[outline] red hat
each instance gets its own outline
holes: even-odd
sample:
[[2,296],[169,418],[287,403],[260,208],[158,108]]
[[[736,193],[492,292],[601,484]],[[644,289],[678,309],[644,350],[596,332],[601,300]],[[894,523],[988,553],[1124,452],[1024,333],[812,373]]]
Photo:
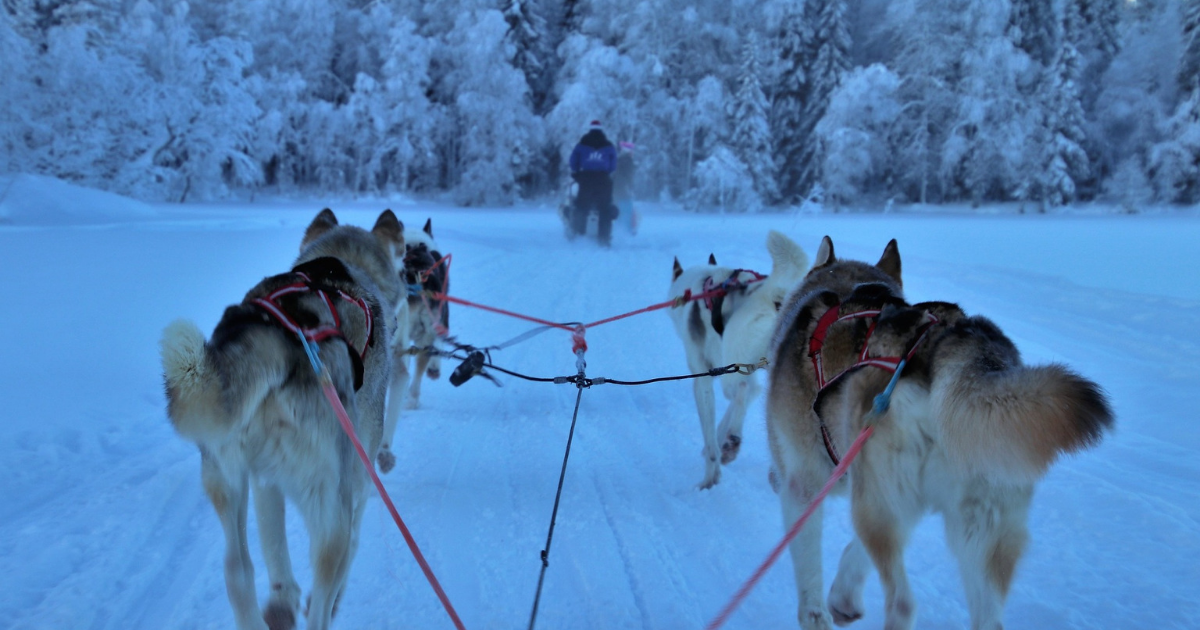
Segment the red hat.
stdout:
[[602,130],[603,128],[601,122],[598,120],[592,120],[589,125],[590,129]]

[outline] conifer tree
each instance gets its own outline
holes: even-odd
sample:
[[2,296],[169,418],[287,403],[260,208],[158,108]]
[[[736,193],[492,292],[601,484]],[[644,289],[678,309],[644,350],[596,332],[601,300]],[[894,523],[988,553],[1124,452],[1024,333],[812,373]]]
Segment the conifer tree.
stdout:
[[812,62],[808,74],[809,84],[808,97],[805,103],[800,134],[802,145],[800,156],[802,168],[800,179],[802,189],[806,192],[820,180],[820,169],[824,158],[816,128],[828,109],[831,96],[850,67],[849,54],[850,40],[846,25],[846,0],[818,0],[815,5],[815,27]]
[[801,180],[804,166],[801,160],[803,146],[801,130],[803,124],[805,104],[808,100],[809,86],[807,71],[809,64],[808,59],[812,53],[812,32],[805,14],[794,8],[783,20],[778,34],[777,45],[779,72],[773,95],[771,119],[779,192],[782,200],[787,203],[797,203],[806,191]]
[[767,102],[761,86],[757,39],[751,34],[743,48],[743,60],[734,101],[732,145],[738,156],[747,167],[754,181],[754,188],[765,203],[775,203],[779,196],[776,180],[776,171],[772,156],[772,146],[769,123],[767,119]]
[[513,65],[522,72],[529,86],[531,103],[535,115],[544,115],[551,87],[553,76],[546,21],[541,11],[537,0],[508,0],[504,10],[505,21],[510,26],[506,37],[513,50]]
[[1041,197],[1046,204],[1057,206],[1072,202],[1077,198],[1079,186],[1092,176],[1089,161],[1083,147],[1086,141],[1083,111],[1078,87],[1080,63],[1076,42],[1080,33],[1081,21],[1078,6],[1073,2],[1067,2],[1064,7],[1061,38],[1058,52],[1043,87],[1044,129],[1038,136],[1044,142],[1045,156],[1042,162],[1044,172],[1041,183]]
[[[1009,32],[1015,44],[1029,54],[1032,59],[1044,65],[1049,65],[1055,58],[1058,38],[1053,0],[1012,0],[1011,14]],[[1076,0],[1068,0],[1069,4]]]
[[1181,56],[1178,74],[1179,87],[1184,95],[1200,88],[1200,0],[1183,0],[1183,49]]

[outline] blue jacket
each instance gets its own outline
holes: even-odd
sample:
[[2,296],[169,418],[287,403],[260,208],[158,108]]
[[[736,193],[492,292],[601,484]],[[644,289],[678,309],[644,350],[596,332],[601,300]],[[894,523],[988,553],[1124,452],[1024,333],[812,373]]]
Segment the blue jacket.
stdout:
[[575,147],[569,159],[569,168],[572,173],[594,171],[611,173],[616,169],[617,150],[601,131],[596,128],[586,133]]

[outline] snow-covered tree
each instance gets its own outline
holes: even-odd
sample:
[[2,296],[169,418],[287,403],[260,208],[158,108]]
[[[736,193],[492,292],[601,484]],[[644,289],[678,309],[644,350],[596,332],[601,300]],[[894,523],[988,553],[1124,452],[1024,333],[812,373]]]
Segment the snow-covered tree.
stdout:
[[964,36],[968,31],[966,17],[969,3],[965,0],[904,0],[891,4],[886,19],[898,47],[892,67],[901,80],[896,96],[902,107],[892,131],[891,142],[895,157],[895,185],[903,197],[923,203],[939,200],[943,195],[941,150],[949,130],[946,121],[956,120],[959,105],[956,92],[962,79],[962,68],[958,61],[963,58],[971,44]]
[[793,8],[783,17],[777,39],[776,47],[778,58],[777,82],[773,90],[771,118],[780,195],[785,202],[796,203],[805,192],[803,176],[806,167],[803,162],[805,107],[809,98],[810,84],[808,73],[813,52],[813,38],[812,25],[801,8]]
[[1120,26],[1123,0],[1072,0],[1078,8],[1082,22],[1078,45],[1089,52],[1093,52],[1106,60],[1105,65],[1120,51]]
[[584,0],[563,0],[561,27],[564,37],[579,33],[582,21],[582,15]]
[[509,28],[506,40],[508,45],[513,48],[513,65],[522,72],[528,85],[532,107],[535,114],[540,115],[546,111],[545,106],[551,94],[551,83],[555,66],[553,62],[554,53],[549,44],[546,21],[536,0],[507,0],[504,10],[504,16]]
[[827,112],[815,130],[825,148],[821,184],[827,199],[838,205],[862,198],[867,194],[884,189],[892,161],[888,140],[893,122],[899,113],[900,106],[895,97],[901,80],[880,63],[850,71],[832,95]]
[[1075,42],[1080,30],[1081,21],[1077,6],[1069,1],[1064,9],[1061,40],[1058,53],[1050,69],[1042,96],[1044,120],[1042,128],[1035,135],[1042,151],[1041,166],[1043,170],[1035,196],[1053,207],[1072,202],[1077,198],[1079,186],[1090,177],[1090,163],[1083,147],[1086,140],[1084,132],[1084,118],[1078,88],[1080,61]]
[[1189,98],[1181,104],[1173,117],[1167,121],[1165,139],[1151,147],[1147,168],[1158,199],[1165,202],[1189,204],[1200,202],[1200,88],[1192,91]]
[[1183,46],[1178,73],[1179,88],[1185,93],[1200,89],[1200,0],[1182,0],[1183,10]]
[[525,76],[512,65],[512,52],[504,43],[508,26],[499,10],[478,10],[459,16],[453,31],[447,35],[446,44],[457,64],[447,77],[447,85],[453,90],[455,135],[451,164],[455,197],[463,205],[510,204],[518,197],[517,179],[528,170],[534,152],[540,148],[543,133],[540,120],[531,113]]
[[440,117],[426,95],[430,85],[429,71],[432,43],[416,32],[416,24],[401,17],[390,30],[385,64],[382,69],[383,86],[382,99],[384,125],[382,140],[376,151],[380,177],[388,182],[390,188],[401,190],[428,190],[436,187],[436,130]]
[[1178,106],[1177,62],[1180,58],[1182,31],[1176,2],[1169,5],[1141,2],[1127,11],[1128,18],[1120,50],[1103,76],[1103,87],[1095,102],[1093,130],[1099,140],[1093,144],[1097,152],[1094,168],[1099,175],[1113,175],[1119,166],[1127,172],[1136,165],[1144,166],[1149,163],[1149,149],[1163,140],[1163,130],[1170,127],[1167,121]]
[[[1011,0],[1011,13],[1009,27],[1009,35],[1017,46],[1023,50],[1034,60],[1044,65],[1049,65],[1056,55],[1059,37],[1058,22],[1054,6],[1054,0]],[[1077,0],[1065,0],[1070,3]]]
[[761,86],[757,39],[751,33],[743,49],[743,63],[738,82],[738,89],[734,97],[733,120],[733,131],[730,141],[735,153],[746,167],[754,183],[754,188],[765,203],[775,203],[779,197],[768,116],[768,105]]
[[190,25],[187,3],[174,4],[168,13],[161,13],[144,0],[135,6],[127,33],[130,49],[141,51],[140,64],[155,87],[157,110],[151,118],[148,134],[157,139],[149,149],[123,166],[117,180],[123,188],[136,188],[136,182],[152,174],[159,196],[173,200],[208,199],[226,196],[230,187],[254,185],[260,181],[261,169],[248,153],[260,112],[253,96],[253,80],[246,79],[246,70],[254,60],[250,43],[217,36],[201,43]]
[[1105,182],[1104,193],[1107,198],[1120,204],[1125,213],[1136,213],[1153,201],[1155,194],[1146,174],[1146,169],[1138,155],[1128,157],[1119,163],[1114,170],[1113,175]]
[[5,107],[0,107],[0,173],[19,172],[22,164],[28,161],[27,147],[22,132],[30,123],[25,116],[30,107],[28,100],[34,86],[29,80],[29,43],[16,32],[10,15],[0,7],[0,58],[5,60],[5,71],[0,73],[0,94],[4,94],[7,102]]
[[[207,0],[5,0],[0,17],[1,90],[7,96],[0,114],[0,168],[48,174],[149,199],[199,199],[271,189],[276,192],[347,191],[353,194],[450,193],[462,203],[503,203],[557,187],[566,155],[593,118],[602,120],[611,139],[637,143],[639,197],[731,200],[727,175],[744,171],[757,197],[795,203],[817,186],[836,204],[882,195],[929,201],[1035,198],[1070,179],[1077,197],[1113,189],[1107,179],[1142,180],[1165,198],[1192,199],[1189,108],[1197,58],[1198,0],[744,0],[702,3],[679,0],[436,0]],[[1077,12],[1074,65],[1060,65],[1061,21],[1068,10]],[[852,64],[859,66],[852,86],[835,87]],[[1086,151],[1091,164],[1075,168],[1076,145]],[[751,68],[756,47],[770,63]],[[896,105],[892,122],[876,115]]]
[[1025,180],[1031,175],[1026,160],[1029,129],[1036,118],[1030,107],[1022,85],[1032,75],[1030,57],[1011,40],[1011,32],[1006,29],[1010,15],[1002,3],[985,3],[967,7],[961,18],[964,41],[971,43],[960,52],[957,63],[956,107],[946,126],[948,133],[942,146],[941,178],[945,194],[952,198],[967,198],[976,206],[989,199],[1003,200],[1019,196]]
[[149,138],[157,104],[152,84],[134,60],[120,54],[115,42],[120,40],[119,33],[109,32],[87,23],[66,23],[48,28],[44,34],[44,48],[32,58],[29,66],[30,80],[36,89],[24,101],[28,108],[23,116],[28,126],[20,132],[28,151],[25,169],[85,185],[112,188],[112,179],[121,168],[155,140]]
[[762,208],[762,201],[753,184],[753,179],[747,166],[725,144],[719,144],[711,152],[709,156],[697,164],[694,175],[696,184],[689,196],[689,205],[699,209],[714,209],[724,212],[753,212]]
[[800,175],[800,185],[805,191],[820,180],[820,169],[825,155],[815,128],[826,113],[830,99],[849,67],[849,52],[850,42],[845,20],[846,0],[809,0],[814,3],[812,11],[815,18],[815,28],[812,46],[812,63],[808,70],[808,90],[801,125],[798,131],[801,143],[800,161],[802,168]]

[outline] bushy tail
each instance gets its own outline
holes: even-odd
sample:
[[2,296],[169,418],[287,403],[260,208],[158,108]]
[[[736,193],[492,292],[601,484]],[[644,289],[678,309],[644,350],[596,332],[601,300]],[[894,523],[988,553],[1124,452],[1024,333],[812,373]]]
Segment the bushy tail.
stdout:
[[951,371],[944,365],[937,366],[933,385],[932,410],[940,425],[942,443],[951,460],[966,470],[992,479],[1016,482],[1032,482],[1042,475],[1060,454],[1073,452],[1096,445],[1115,422],[1107,398],[1097,384],[1082,377],[1060,364],[1029,367],[1017,365],[1001,370],[992,370],[975,360],[973,366],[964,362]]
[[221,380],[214,366],[207,356],[204,335],[194,323],[184,320],[175,320],[164,329],[160,344],[169,416],[174,427],[183,436],[196,441],[217,438],[227,431],[233,419],[226,412],[221,393]]
[[771,276],[791,288],[791,285],[800,280],[808,270],[810,262],[808,257],[804,250],[790,238],[778,231],[772,230],[768,233],[767,248],[773,262]]

